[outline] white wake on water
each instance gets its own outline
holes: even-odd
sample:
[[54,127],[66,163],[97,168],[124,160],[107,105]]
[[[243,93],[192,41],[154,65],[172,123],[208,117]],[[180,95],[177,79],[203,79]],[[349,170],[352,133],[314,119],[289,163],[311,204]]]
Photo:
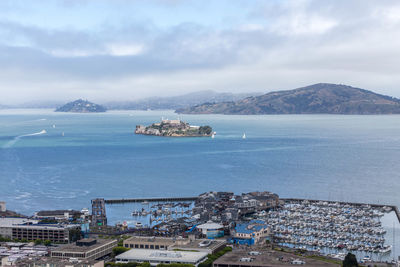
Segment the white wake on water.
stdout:
[[4,148],[8,148],[13,146],[20,138],[32,136],[42,135],[47,133],[47,131],[46,130],[42,130],[42,131],[34,133],[28,134],[17,136],[13,139],[5,144],[3,147]]

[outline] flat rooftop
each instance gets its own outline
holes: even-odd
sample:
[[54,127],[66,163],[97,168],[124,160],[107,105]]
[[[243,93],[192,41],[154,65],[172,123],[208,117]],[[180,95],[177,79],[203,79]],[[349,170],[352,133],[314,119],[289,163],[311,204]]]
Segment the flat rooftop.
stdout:
[[[304,266],[316,267],[323,266],[327,267],[334,266],[341,266],[336,264],[330,263],[323,261],[307,258],[302,257],[288,253],[271,250],[255,250],[234,250],[226,254],[214,261],[213,266],[224,266],[228,267],[228,265],[255,266],[273,267],[294,266],[290,263],[294,260],[300,260],[305,262]],[[257,251],[261,253],[261,255],[249,255],[249,251]],[[252,261],[249,262],[239,261],[243,258],[252,258]]]
[[109,244],[113,242],[117,242],[117,240],[107,239],[95,239],[97,240],[96,244],[89,246],[77,246],[76,243],[66,244],[68,245],[62,245],[59,247],[51,251],[54,252],[58,252],[62,253],[67,252],[87,252],[94,249],[104,245],[107,244]]
[[33,220],[25,218],[15,218],[8,217],[4,218],[0,218],[0,227],[13,227],[13,226],[22,224],[26,223],[30,223],[34,224],[38,223],[38,220]]
[[177,251],[156,250],[150,249],[132,249],[121,254],[116,257],[117,260],[127,260],[150,261],[159,261],[180,262],[196,262],[206,257],[209,254],[206,252],[199,252]]
[[177,243],[170,247],[170,249],[188,249],[192,250],[201,249],[208,249],[213,251],[226,244],[226,240],[220,240],[200,239],[196,239],[192,241],[187,240],[187,243]]
[[132,236],[124,241],[124,242],[131,243],[155,243],[169,245],[174,244],[175,241],[183,240],[185,239],[163,237],[145,236]]

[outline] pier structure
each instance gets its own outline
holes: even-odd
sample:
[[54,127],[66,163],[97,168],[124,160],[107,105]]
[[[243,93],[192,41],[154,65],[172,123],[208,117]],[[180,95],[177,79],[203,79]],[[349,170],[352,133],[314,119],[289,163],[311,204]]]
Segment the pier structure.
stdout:
[[[171,197],[137,198],[133,198],[111,199],[107,199],[103,200],[105,204],[118,204],[131,203],[154,202],[167,202],[190,201],[195,201],[199,198],[196,196],[191,196],[187,197]],[[380,208],[387,207],[391,208],[395,213],[400,224],[400,212],[397,206],[393,205],[375,204],[368,203],[352,202],[337,201],[327,200],[305,199],[301,198],[280,198],[281,201],[286,202],[297,202],[308,201],[312,203],[323,202],[333,203],[346,204],[354,206],[359,206],[368,205],[372,207]],[[105,213],[105,207],[104,210]]]
[[133,203],[152,202],[169,202],[188,201],[194,201],[199,197],[156,197],[154,198],[131,198],[123,199],[111,199],[105,200],[105,204],[114,204]]
[[91,201],[92,205],[92,224],[95,225],[99,226],[103,226],[107,225],[107,221],[105,205],[105,200],[102,198],[96,198],[98,199],[94,199]]

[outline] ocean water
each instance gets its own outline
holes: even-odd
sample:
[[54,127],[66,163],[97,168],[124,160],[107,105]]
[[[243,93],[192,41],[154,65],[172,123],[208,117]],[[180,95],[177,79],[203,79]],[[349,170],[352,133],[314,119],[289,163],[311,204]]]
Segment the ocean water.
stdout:
[[[110,198],[177,196],[193,196],[210,190],[241,192],[268,190],[274,192],[283,197],[290,197],[391,204],[400,206],[400,115],[370,116],[316,115],[275,115],[253,116],[199,115],[178,115],[170,111],[113,111],[102,114],[80,114],[56,113],[49,110],[0,110],[0,201],[6,201],[8,208],[29,215],[41,209],[79,209],[90,206],[90,200],[97,197]],[[173,119],[179,117],[193,125],[211,125],[217,133],[216,138],[172,138],[134,135],[135,124],[150,124],[161,119],[161,117]],[[128,219],[133,207],[127,205],[107,206],[110,223]],[[45,134],[39,134],[43,130],[47,130]],[[245,132],[247,139],[241,138]]]

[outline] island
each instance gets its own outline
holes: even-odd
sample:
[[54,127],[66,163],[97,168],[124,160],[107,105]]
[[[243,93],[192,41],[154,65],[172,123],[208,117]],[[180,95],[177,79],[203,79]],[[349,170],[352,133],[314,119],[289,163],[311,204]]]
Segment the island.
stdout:
[[56,109],[55,112],[64,112],[83,113],[91,113],[106,112],[107,109],[103,106],[90,102],[86,100],[78,99],[78,100],[71,102],[68,103]]
[[164,119],[158,123],[154,123],[149,126],[137,125],[136,127],[135,134],[152,135],[158,136],[177,137],[211,137],[215,134],[210,126],[192,126],[185,122],[180,120],[172,120]]
[[292,90],[271,92],[260,96],[248,97],[238,101],[222,102],[218,103],[210,102],[188,108],[177,109],[175,112],[185,114],[230,114],[251,115],[274,114],[348,114],[359,115],[382,114],[400,114],[400,100],[392,97],[375,93],[371,91],[340,84],[320,83]]

